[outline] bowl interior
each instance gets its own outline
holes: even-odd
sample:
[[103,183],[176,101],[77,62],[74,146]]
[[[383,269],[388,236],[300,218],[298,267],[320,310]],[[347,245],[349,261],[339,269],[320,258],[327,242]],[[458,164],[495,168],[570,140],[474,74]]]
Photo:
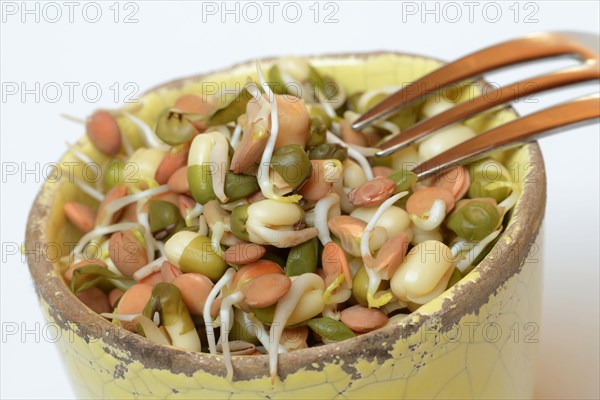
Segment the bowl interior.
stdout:
[[[475,312],[502,283],[519,270],[522,261],[541,224],[545,202],[545,180],[542,157],[536,143],[498,155],[506,165],[511,165],[515,180],[522,187],[522,195],[516,206],[506,229],[493,249],[481,263],[459,283],[400,322],[399,326],[390,326],[343,342],[286,353],[280,357],[280,375],[284,376],[298,369],[315,369],[323,362],[343,354],[348,357],[374,358],[383,356],[371,348],[373,343],[390,342],[408,336],[429,319],[436,318],[444,325],[450,325],[466,313]],[[116,346],[127,348],[131,357],[138,359],[148,367],[169,368],[176,372],[191,373],[201,368],[224,375],[225,371],[221,357],[183,351],[153,343],[142,337],[117,328],[79,302],[64,283],[61,272],[66,267],[58,261],[70,252],[80,235],[66,219],[62,210],[64,202],[77,201],[92,205],[98,204],[91,198],[82,192],[64,175],[45,183],[33,206],[28,223],[26,246],[28,250],[28,262],[38,293],[52,318],[62,323],[83,326],[91,324],[100,327],[100,331],[87,330],[86,334],[93,338],[101,337],[103,332],[119,332],[113,337],[104,335],[106,340]],[[334,76],[349,93],[389,86],[399,86],[410,82],[438,67],[441,62],[427,57],[393,53],[359,54],[309,57],[310,62],[323,73]],[[127,105],[124,109],[153,126],[157,116],[165,107],[172,105],[180,95],[190,93],[212,93],[216,90],[230,91],[241,88],[249,75],[257,80],[255,62],[248,62],[220,71],[191,77],[164,84],[149,91],[141,98],[139,103]],[[476,131],[480,132],[502,124],[516,117],[515,112],[508,107],[479,115],[465,122]],[[263,357],[236,357],[237,381],[268,375],[267,358]],[[106,159],[83,137],[77,144],[78,149],[101,165]],[[125,129],[124,134],[134,147],[141,144],[133,125],[130,130]],[[68,152],[61,160],[63,166],[79,161]],[[72,172],[81,179],[88,177],[83,169],[76,167]],[[501,256],[508,254],[520,255],[511,262]],[[260,63],[265,71],[269,66],[270,60],[264,60]],[[478,94],[478,86],[473,86],[473,94]]]

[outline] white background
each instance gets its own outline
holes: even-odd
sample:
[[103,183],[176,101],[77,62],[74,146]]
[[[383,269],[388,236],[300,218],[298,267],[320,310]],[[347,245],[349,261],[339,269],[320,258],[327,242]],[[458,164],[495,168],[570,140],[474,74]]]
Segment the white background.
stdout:
[[[485,2],[471,2],[475,8],[470,17],[468,3],[456,2],[463,16],[457,19],[456,8],[444,8],[444,3],[427,2],[427,8],[439,11],[426,15],[421,1],[403,6],[392,2],[363,1],[322,3],[317,23],[310,2],[300,3],[301,19],[295,23],[285,21],[295,18],[294,8],[282,15],[283,2],[275,10],[271,23],[266,5],[262,2],[262,19],[254,24],[243,19],[255,19],[255,10],[240,8],[239,23],[233,15],[207,15],[199,2],[139,2],[117,5],[120,12],[116,24],[113,2],[102,3],[100,22],[87,22],[95,18],[94,6],[82,13],[85,3],[77,3],[70,23],[68,5],[56,2],[63,17],[53,24],[57,10],[36,2],[27,3],[30,9],[38,8],[39,22],[34,14],[24,14],[22,2],[2,2],[1,79],[3,86],[1,109],[1,145],[2,167],[1,222],[2,259],[1,278],[1,398],[71,398],[73,394],[54,345],[43,339],[42,320],[27,267],[13,247],[23,242],[28,211],[41,182],[40,174],[21,175],[24,166],[30,170],[56,160],[65,150],[64,141],[74,142],[83,132],[82,127],[58,116],[62,112],[84,117],[99,107],[115,107],[114,89],[120,88],[121,103],[131,81],[141,91],[170,79],[220,68],[244,60],[271,55],[390,50],[418,53],[450,60],[479,48],[526,33],[549,30],[582,30],[599,34],[599,4],[593,1],[497,2],[486,8]],[[541,141],[548,173],[548,198],[545,223],[543,321],[538,335],[541,342],[536,398],[599,398],[599,349],[599,190],[599,126],[595,125]],[[517,104],[517,109],[524,113],[580,95],[597,92],[598,85],[589,85],[536,98],[538,104]],[[37,102],[34,95],[8,95],[7,88],[24,83],[28,89],[56,82],[64,91],[56,103],[50,86]],[[492,76],[498,82],[507,83],[524,74],[541,73],[565,64],[555,63]],[[80,88],[93,81],[103,90],[101,100],[92,104],[93,90],[85,97]],[[324,23],[324,16],[335,9],[337,22]],[[134,10],[137,23],[123,23],[124,17]],[[78,82],[71,100],[65,82]],[[19,174],[6,174],[17,162]],[[6,333],[16,326],[20,330],[14,336]],[[416,7],[416,15],[405,12]],[[24,334],[27,328],[37,333]]]

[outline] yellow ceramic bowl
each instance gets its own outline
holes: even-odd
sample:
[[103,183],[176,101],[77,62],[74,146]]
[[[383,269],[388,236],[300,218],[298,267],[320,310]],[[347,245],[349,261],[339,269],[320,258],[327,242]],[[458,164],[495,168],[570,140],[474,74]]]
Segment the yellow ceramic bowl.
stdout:
[[[545,178],[543,161],[536,143],[505,154],[505,161],[522,187],[523,193],[500,240],[484,260],[459,283],[394,326],[389,327],[339,343],[281,354],[279,364],[279,380],[273,385],[269,376],[267,356],[234,357],[234,381],[225,379],[225,367],[221,356],[188,352],[157,344],[116,327],[81,304],[65,285],[57,265],[58,254],[68,254],[69,245],[77,241],[77,234],[65,219],[61,206],[68,201],[93,202],[66,179],[45,184],[35,202],[29,218],[26,243],[29,265],[45,316],[60,330],[59,347],[78,396],[82,398],[287,398],[291,399],[336,398],[528,398],[532,393],[541,293],[541,270],[535,250],[545,207]],[[440,62],[424,57],[391,53],[313,57],[311,61],[318,69],[334,76],[350,92],[407,83],[438,67]],[[150,91],[129,111],[151,124],[158,113],[182,94],[215,89],[202,82],[224,83],[231,89],[236,81],[243,84],[247,75],[255,76],[254,63],[246,63],[227,70],[168,83]],[[515,118],[514,111],[507,108],[468,121],[477,132]],[[95,160],[102,162],[102,156],[83,138],[78,145]],[[74,160],[68,153],[62,161]],[[135,135],[129,134],[130,141],[135,144]]]

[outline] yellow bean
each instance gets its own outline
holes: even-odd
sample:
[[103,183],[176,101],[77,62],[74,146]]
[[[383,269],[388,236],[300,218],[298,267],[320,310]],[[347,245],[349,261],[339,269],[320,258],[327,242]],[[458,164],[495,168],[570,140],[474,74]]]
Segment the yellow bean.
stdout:
[[412,233],[411,244],[416,245],[423,242],[432,240],[436,241],[443,242],[443,236],[439,228],[434,229],[429,231],[422,230],[415,226],[412,229]]
[[165,151],[157,148],[140,148],[133,153],[127,162],[136,167],[131,177],[127,177],[133,182],[137,182],[141,183],[150,181],[154,181],[158,168],[162,161],[165,155]]
[[441,294],[446,288],[449,279],[453,271],[454,267],[452,260],[452,254],[449,248],[444,244],[438,241],[426,241],[417,245],[409,252],[404,261],[398,268],[390,281],[392,293],[400,300],[414,303],[423,304]]
[[425,160],[430,159],[446,150],[447,150],[475,136],[475,134],[471,129],[464,125],[458,124],[454,124],[440,129],[421,142],[419,146],[419,156],[421,160]]
[[303,294],[294,310],[291,314],[285,326],[289,326],[309,320],[322,312],[325,306],[322,299],[324,290],[319,289],[314,289],[308,291]]
[[343,177],[344,187],[348,188],[353,189],[363,184],[368,180],[363,169],[354,161],[350,159],[346,159],[343,163]]
[[[352,293],[354,300],[361,305],[366,307],[368,304],[367,293],[369,285],[369,277],[365,267],[362,263],[353,278]],[[389,281],[383,279],[378,286],[377,291],[387,290],[389,287]]]
[[[375,225],[375,227],[382,227],[386,229],[388,238],[391,237],[396,236],[404,232],[408,234],[410,238],[412,235],[409,228],[411,223],[408,213],[399,207],[393,206],[386,209]],[[367,223],[369,222],[377,211],[378,207],[362,207],[354,210],[350,215]]]
[[426,100],[421,111],[424,117],[430,118],[447,110],[454,107],[455,103],[448,99],[444,96],[439,96],[435,95]]
[[288,248],[304,242],[318,235],[318,230],[313,227],[309,227],[299,230],[293,229],[296,225],[303,221],[304,215],[303,209],[296,204],[267,199],[250,204],[247,208],[247,219],[245,223],[245,227],[250,242],[263,245],[273,245],[280,248]]
[[392,167],[394,171],[403,170],[410,170],[419,164],[419,157],[417,151],[414,146],[410,146],[397,152],[392,155]]

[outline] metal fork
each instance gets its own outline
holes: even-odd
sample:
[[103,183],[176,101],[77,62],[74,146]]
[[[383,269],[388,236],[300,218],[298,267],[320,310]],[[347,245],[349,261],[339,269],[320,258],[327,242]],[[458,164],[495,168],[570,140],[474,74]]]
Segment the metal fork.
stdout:
[[[540,33],[501,43],[473,53],[440,68],[412,83],[377,104],[354,122],[353,128],[358,130],[377,120],[425,98],[452,84],[479,77],[483,73],[522,63],[561,56],[570,56],[582,61],[580,65],[511,84],[466,101],[428,119],[421,121],[382,143],[376,156],[387,156],[447,125],[470,117],[481,112],[531,94],[576,84],[600,79],[600,41],[598,36],[584,33]],[[419,165],[412,170],[420,180],[428,178],[457,164],[467,162],[491,151],[530,142],[551,134],[563,131],[573,125],[594,123],[600,116],[600,95],[596,93],[564,103],[512,121],[483,133],[454,147]]]

